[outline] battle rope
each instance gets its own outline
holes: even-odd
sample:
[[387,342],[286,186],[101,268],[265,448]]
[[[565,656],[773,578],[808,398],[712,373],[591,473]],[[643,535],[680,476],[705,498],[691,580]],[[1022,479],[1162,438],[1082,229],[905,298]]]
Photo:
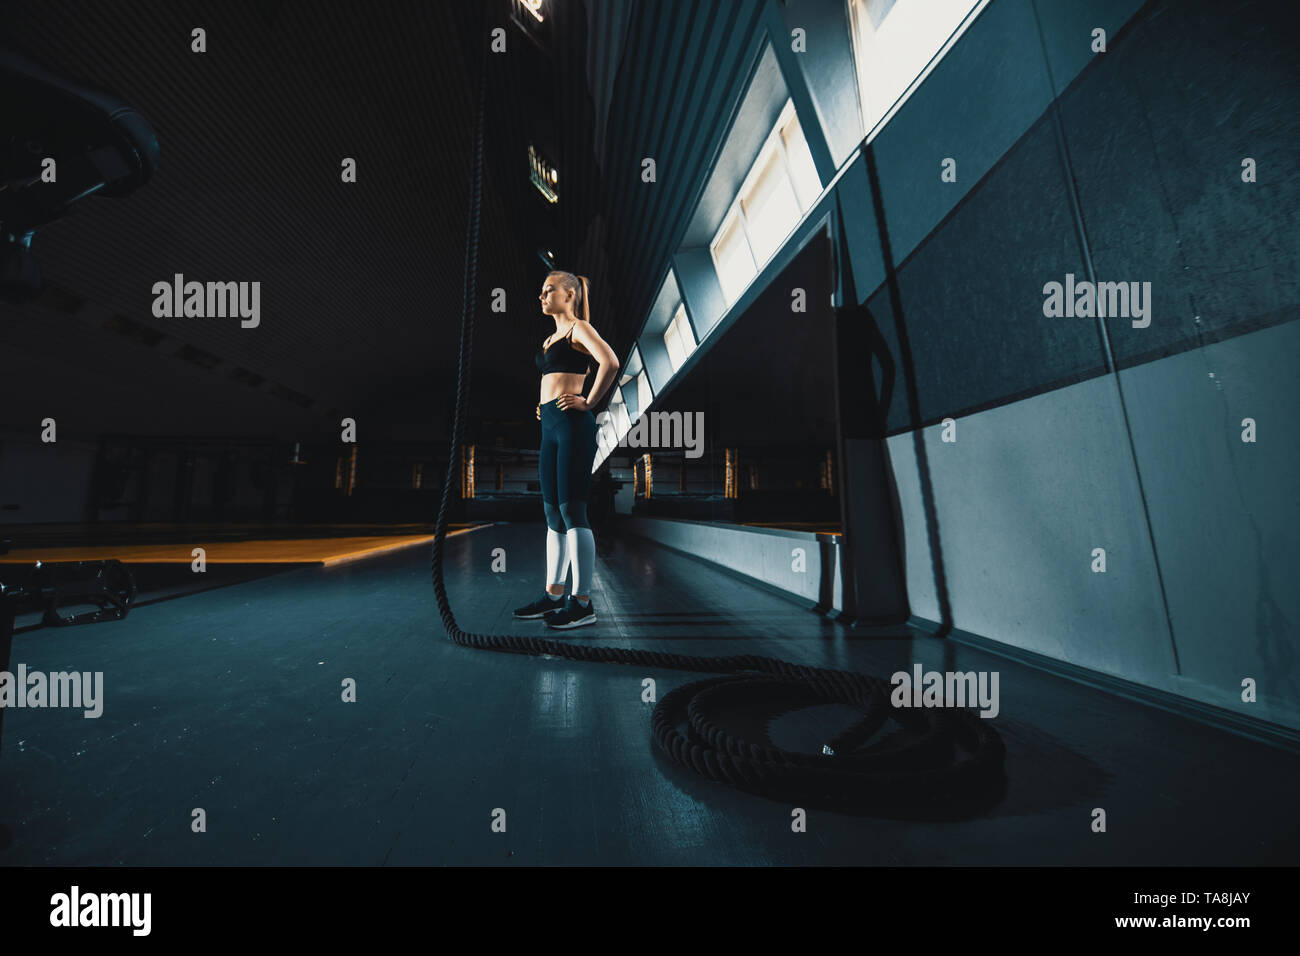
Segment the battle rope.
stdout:
[[[448,638],[457,645],[512,653],[730,675],[687,684],[668,693],[656,704],[650,720],[654,742],[672,759],[713,780],[772,798],[811,801],[852,809],[903,813],[928,807],[948,811],[985,806],[1002,780],[1004,744],[986,720],[966,709],[897,709],[889,704],[890,685],[874,676],[806,666],[760,656],[700,657],[654,651],[578,645],[535,637],[469,633],[458,628],[446,595],[442,561],[449,495],[458,463],[462,418],[469,387],[476,296],[476,269],[482,183],[484,109],[487,66],[486,50],[479,80],[456,399],[447,472],[443,482],[432,553],[432,578],[439,612]],[[846,704],[864,711],[864,716],[824,746],[821,756],[787,751],[773,745],[767,729],[778,714],[813,704]],[[708,714],[746,703],[751,711],[756,699],[771,710],[774,701],[787,705],[767,717],[759,744],[724,731]],[[901,728],[863,750],[856,750],[892,718]],[[967,752],[958,757],[956,744]]]

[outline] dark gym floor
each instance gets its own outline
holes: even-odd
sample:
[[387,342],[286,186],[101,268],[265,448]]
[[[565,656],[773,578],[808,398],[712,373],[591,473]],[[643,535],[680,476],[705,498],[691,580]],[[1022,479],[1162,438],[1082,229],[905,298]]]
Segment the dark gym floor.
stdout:
[[[654,677],[659,695],[704,675],[603,664],[581,664],[460,648],[447,641],[437,618],[426,546],[334,567],[303,567],[141,606],[122,622],[17,633],[10,669],[104,671],[104,716],[86,720],[78,710],[8,710],[0,762],[0,821],[12,835],[0,864],[644,864],[1242,865],[1287,863],[1300,853],[1294,798],[1300,790],[1300,756],[905,628],[869,633],[849,630],[780,595],[633,536],[597,535],[596,625],[566,633],[511,619],[510,611],[541,593],[543,525],[493,525],[447,540],[448,593],[463,629],[709,654],[752,653],[887,676],[917,660],[930,669],[999,670],[1001,711],[994,724],[1007,745],[1005,798],[975,819],[927,823],[809,810],[807,833],[791,833],[791,807],[704,780],[664,758],[653,746],[640,681]],[[846,716],[825,708],[791,718],[780,744],[815,747],[817,722]],[[1107,810],[1107,833],[1090,830],[1095,806]],[[341,702],[341,681],[356,679],[357,702]],[[190,831],[194,807],[206,811],[206,833]],[[494,809],[506,811],[507,833],[491,831]],[[505,548],[506,573],[491,570],[495,548]]]

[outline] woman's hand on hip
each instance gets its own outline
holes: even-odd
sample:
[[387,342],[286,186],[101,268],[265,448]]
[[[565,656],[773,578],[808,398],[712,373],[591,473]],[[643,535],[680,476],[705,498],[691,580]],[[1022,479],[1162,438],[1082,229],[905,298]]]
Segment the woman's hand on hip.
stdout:
[[586,411],[590,408],[584,396],[570,393],[561,394],[557,399],[557,406],[562,410],[569,410]]

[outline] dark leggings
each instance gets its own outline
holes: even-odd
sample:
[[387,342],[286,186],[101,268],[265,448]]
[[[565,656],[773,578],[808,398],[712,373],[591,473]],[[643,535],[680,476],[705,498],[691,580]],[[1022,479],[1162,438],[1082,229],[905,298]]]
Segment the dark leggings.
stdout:
[[592,411],[562,410],[552,401],[541,405],[541,442],[539,454],[539,474],[547,527],[562,534],[572,528],[589,528],[587,509],[592,467],[597,449],[598,426]]

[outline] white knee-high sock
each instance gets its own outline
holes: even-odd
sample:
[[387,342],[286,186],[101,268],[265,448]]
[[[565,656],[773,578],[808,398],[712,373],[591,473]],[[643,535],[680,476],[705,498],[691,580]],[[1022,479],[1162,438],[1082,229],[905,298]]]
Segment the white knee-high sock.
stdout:
[[595,556],[594,535],[590,528],[581,527],[579,528],[570,528],[566,533],[573,571],[573,586],[572,593],[576,595],[589,593],[594,575],[594,560]]
[[566,534],[548,528],[546,548],[547,560],[547,586],[563,585],[567,576],[568,566],[568,540]]

